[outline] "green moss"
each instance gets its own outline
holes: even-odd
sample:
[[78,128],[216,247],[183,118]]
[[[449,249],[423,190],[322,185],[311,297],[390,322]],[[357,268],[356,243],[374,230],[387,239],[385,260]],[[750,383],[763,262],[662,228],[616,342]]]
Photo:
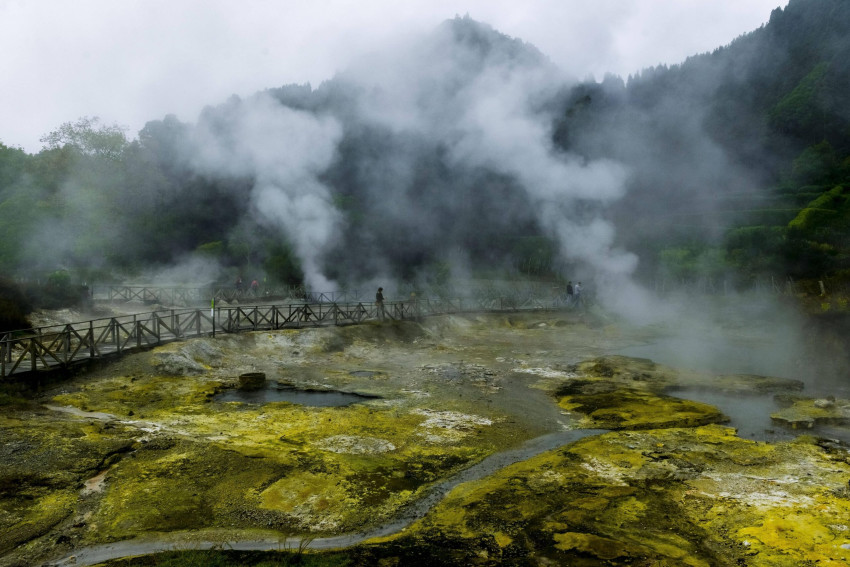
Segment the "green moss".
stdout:
[[257,492],[288,471],[287,463],[252,459],[237,453],[183,440],[152,447],[141,446],[131,457],[123,460],[107,476],[105,493],[91,520],[88,536],[92,541],[122,539],[145,532],[222,527],[241,527],[259,524],[274,527],[289,527],[287,519],[280,514],[252,515],[258,503]]
[[209,397],[222,387],[221,381],[200,378],[188,379],[184,377],[162,376],[152,375],[148,376],[117,376],[79,384],[75,391],[54,396],[52,400],[54,404],[75,406],[87,411],[95,411],[124,416],[152,415],[158,413],[170,413],[179,408],[189,408],[205,403]]
[[45,489],[24,488],[18,490],[15,495],[0,499],[0,555],[20,545],[44,534],[72,513],[77,502],[78,495],[75,491],[69,490],[50,491]]
[[[825,453],[810,440],[771,445],[738,439],[730,429],[712,425],[707,427],[614,433],[588,438],[507,468],[489,478],[457,487],[433,512],[410,531],[432,539],[437,533],[465,540],[474,547],[476,534],[498,533],[510,538],[517,554],[529,557],[549,557],[566,564],[591,557],[604,561],[705,566],[741,562],[754,565],[834,564],[848,553],[838,545],[846,541],[844,534],[850,501],[845,486],[850,467],[846,461]],[[803,482],[796,481],[803,470]],[[759,560],[751,562],[755,551]]]
[[740,529],[736,535],[746,541],[753,553],[758,553],[766,564],[779,565],[800,565],[805,563],[832,566],[847,565],[848,551],[840,547],[847,542],[843,533],[837,533],[835,527],[842,524],[826,524],[830,521],[841,522],[850,516],[850,506],[845,505],[841,511],[844,516],[837,516],[827,519],[820,511],[815,514],[803,510],[783,511],[772,510],[758,524]]
[[590,534],[570,532],[556,533],[553,537],[556,543],[554,548],[564,551],[575,551],[605,560],[611,560],[621,558],[625,558],[630,555],[627,546],[615,540]]
[[671,368],[656,363],[648,359],[619,356],[606,356],[583,361],[575,366],[575,371],[590,380],[601,379],[623,383],[636,383],[651,387],[662,387],[675,384],[679,373]]
[[794,429],[807,429],[819,425],[831,424],[838,425],[845,425],[850,424],[850,400],[842,399],[837,400],[813,399],[796,397],[791,399],[792,404],[771,414],[771,419],[776,423]]
[[[77,391],[55,397],[54,402],[77,404],[88,409],[128,416],[131,423],[157,432],[151,443],[140,444],[138,450],[109,473],[107,489],[88,536],[92,541],[118,539],[145,532],[195,529],[262,526],[299,533],[336,533],[358,529],[385,519],[417,495],[422,488],[497,449],[501,439],[513,434],[505,423],[454,412],[432,412],[394,406],[379,409],[362,403],[343,407],[310,407],[281,402],[255,406],[232,402],[209,402],[209,394],[222,387],[220,381],[200,378],[191,380],[157,376],[106,378],[85,384]],[[438,418],[459,420],[457,428],[430,427],[429,422]]]
[[613,391],[563,396],[558,405],[565,410],[586,415],[582,425],[591,428],[614,429],[648,429],[668,427],[689,427],[722,422],[726,420],[722,413],[714,407],[706,404],[639,390],[620,388]]
[[127,430],[123,427],[117,426],[106,429],[103,424],[91,423],[69,416],[50,414],[43,415],[36,428],[28,420],[0,417],[0,431],[4,440],[0,445],[0,499],[31,487],[45,487],[64,488],[77,486],[130,448],[133,442],[126,434]]
[[[85,480],[94,475],[131,447],[132,440],[124,437],[125,429],[117,426],[106,431],[101,424],[93,424],[68,416],[29,411],[25,420],[18,416],[0,415],[0,544],[0,554],[27,544],[48,533],[76,512],[82,501],[80,490]],[[34,415],[42,417],[37,427],[32,427]]]

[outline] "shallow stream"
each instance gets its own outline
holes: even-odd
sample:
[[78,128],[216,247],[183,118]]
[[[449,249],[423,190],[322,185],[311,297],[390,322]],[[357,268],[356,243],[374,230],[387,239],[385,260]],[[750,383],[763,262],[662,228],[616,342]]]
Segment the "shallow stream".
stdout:
[[[307,540],[305,547],[318,550],[350,547],[374,538],[387,536],[401,531],[415,521],[421,518],[453,489],[460,484],[486,477],[512,464],[529,459],[537,455],[589,436],[601,434],[604,430],[583,429],[558,431],[532,439],[516,448],[489,456],[476,464],[428,488],[421,497],[400,510],[391,520],[370,530],[338,536]],[[174,550],[181,533],[172,533],[169,538],[160,540],[140,538],[78,549],[73,555],[47,564],[52,567],[78,567],[91,565],[123,557],[150,554]],[[197,540],[197,532],[191,532],[184,541],[191,541],[191,548],[201,550],[222,548],[223,542],[226,549],[264,551],[284,549],[296,549],[306,541],[302,538],[242,540],[231,542]]]

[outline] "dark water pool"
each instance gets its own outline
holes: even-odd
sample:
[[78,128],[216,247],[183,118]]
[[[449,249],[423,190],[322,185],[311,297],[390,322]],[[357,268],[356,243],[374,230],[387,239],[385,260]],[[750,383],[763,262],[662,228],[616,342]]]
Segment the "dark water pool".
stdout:
[[220,402],[240,402],[249,404],[260,405],[275,402],[288,402],[307,406],[326,407],[338,407],[367,401],[378,398],[374,396],[370,396],[347,392],[324,390],[306,390],[291,388],[283,388],[272,385],[265,388],[251,391],[239,390],[228,390],[217,395],[214,400]]

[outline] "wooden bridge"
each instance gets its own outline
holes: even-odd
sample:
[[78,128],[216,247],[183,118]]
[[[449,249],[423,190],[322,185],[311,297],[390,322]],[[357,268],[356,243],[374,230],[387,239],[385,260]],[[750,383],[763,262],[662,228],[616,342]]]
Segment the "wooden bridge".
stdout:
[[70,368],[87,362],[137,351],[174,341],[233,332],[355,324],[367,321],[412,319],[434,315],[464,312],[535,310],[556,307],[551,300],[545,301],[532,294],[508,296],[481,294],[474,299],[423,299],[385,302],[382,314],[375,302],[351,302],[319,301],[283,304],[232,306],[201,309],[171,309],[42,327],[0,334],[0,379],[37,372]]

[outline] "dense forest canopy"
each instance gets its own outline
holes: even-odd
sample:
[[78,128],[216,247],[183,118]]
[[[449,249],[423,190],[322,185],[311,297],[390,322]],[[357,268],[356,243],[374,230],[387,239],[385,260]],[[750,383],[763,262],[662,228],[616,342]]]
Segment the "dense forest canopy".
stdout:
[[850,85],[850,4],[841,0],[792,0],[785,9],[775,9],[766,25],[710,53],[695,55],[679,65],[646,69],[630,77],[580,82],[561,73],[534,47],[466,17],[447,21],[429,36],[365,60],[319,86],[289,85],[207,107],[193,124],[169,116],[149,122],[132,141],[123,129],[89,116],[61,125],[43,138],[44,149],[35,155],[0,143],[0,266],[4,273],[26,279],[64,270],[83,282],[116,280],[231,281],[238,275],[326,289],[374,281],[440,283],[451,277],[530,277],[609,280],[636,275],[642,279],[711,277],[742,281],[763,275],[800,278],[846,277],[850,268],[850,110],[842,96]]

